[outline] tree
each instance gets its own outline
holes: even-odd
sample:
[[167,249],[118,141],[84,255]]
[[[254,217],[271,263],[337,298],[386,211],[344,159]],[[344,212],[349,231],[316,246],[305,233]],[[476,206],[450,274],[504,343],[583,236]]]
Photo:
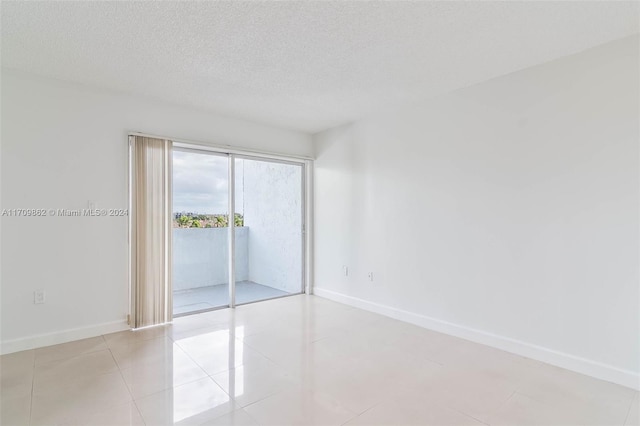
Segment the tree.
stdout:
[[216,215],[214,218],[214,226],[217,227],[227,227],[228,225],[228,220],[226,215]]
[[[223,228],[229,226],[229,215],[221,214],[196,214],[187,212],[185,213],[174,213],[174,226],[181,228]],[[234,216],[234,226],[239,227],[244,227],[244,218],[242,214],[236,213]]]
[[243,227],[244,225],[244,220],[242,215],[237,213],[236,212],[234,219],[234,226],[239,227]]
[[189,227],[191,220],[188,216],[184,215],[181,215],[177,220],[179,226],[182,227],[186,228]]

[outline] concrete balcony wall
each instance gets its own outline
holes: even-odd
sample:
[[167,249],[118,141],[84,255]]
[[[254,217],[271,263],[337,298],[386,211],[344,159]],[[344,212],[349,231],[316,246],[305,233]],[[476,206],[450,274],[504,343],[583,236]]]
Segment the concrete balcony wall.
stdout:
[[248,241],[249,273],[250,281],[290,293],[302,292],[302,214],[301,167],[286,164],[247,160],[242,162],[244,167],[237,169],[236,173],[242,173],[244,180],[243,190],[244,224],[251,228],[251,237]]
[[[173,228],[173,290],[176,291],[228,283],[228,228]],[[243,281],[249,279],[248,266],[248,249],[249,227],[239,227],[235,229],[236,239],[235,253],[236,257],[236,281]]]

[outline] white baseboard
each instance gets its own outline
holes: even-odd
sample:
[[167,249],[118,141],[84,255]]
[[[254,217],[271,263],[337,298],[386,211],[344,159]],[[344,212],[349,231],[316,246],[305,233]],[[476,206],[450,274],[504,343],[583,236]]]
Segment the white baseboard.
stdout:
[[551,349],[483,331],[380,304],[375,303],[329,290],[315,287],[314,294],[334,301],[376,313],[433,330],[503,350],[583,374],[631,388],[640,391],[640,375],[632,371],[620,369],[616,367]]
[[126,330],[130,328],[125,319],[121,320],[84,327],[43,334],[35,335],[23,338],[4,341],[0,342],[0,354],[6,354],[58,344],[65,343],[76,340],[98,336],[114,332]]

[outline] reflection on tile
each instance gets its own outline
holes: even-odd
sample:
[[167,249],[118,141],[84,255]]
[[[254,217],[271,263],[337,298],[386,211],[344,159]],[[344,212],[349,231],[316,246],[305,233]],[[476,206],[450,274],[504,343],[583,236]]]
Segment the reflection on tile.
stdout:
[[124,369],[142,366],[155,361],[172,359],[174,351],[176,350],[176,344],[169,338],[154,339],[132,342],[129,344],[115,347],[110,350],[119,368]]
[[135,400],[146,424],[152,425],[167,424],[188,424],[199,425],[234,410],[235,405],[228,395],[210,378],[206,378]]
[[284,370],[269,361],[263,363],[243,366],[217,374],[211,377],[241,406],[245,406],[252,403],[274,394],[282,390],[293,387],[295,383],[292,379],[285,374]]
[[276,394],[243,408],[247,413],[260,424],[267,425],[341,425],[356,415],[344,407],[338,402],[324,395],[299,389],[295,389]]
[[201,367],[210,375],[214,375],[246,364],[258,364],[267,360],[266,358],[237,339],[232,334],[225,330],[221,330],[179,340],[176,344],[181,348]]
[[169,335],[173,340],[177,342],[183,340],[193,337],[220,331],[227,332],[229,331],[229,326],[225,324],[212,324],[207,322],[207,324],[202,324],[195,327],[191,324],[187,326],[181,325],[180,326],[172,325],[172,329],[170,330]]
[[441,334],[313,296],[296,296],[180,318],[169,325],[120,333],[0,356],[0,423],[12,425],[128,425],[191,424],[225,425],[288,424],[461,424],[478,425],[478,421],[495,425],[639,425],[639,392],[454,337]]
[[[207,312],[202,314],[192,315],[174,318],[171,324],[167,326],[167,331],[169,336],[176,340],[180,339],[182,335],[190,332],[191,336],[195,335],[198,333],[192,333],[195,331],[202,330],[206,328],[227,329],[226,324],[215,321]],[[184,336],[185,337],[190,337],[190,336]]]
[[134,398],[145,396],[206,377],[208,375],[180,349],[177,349],[173,352],[172,357],[163,358],[130,368],[122,370],[122,375],[129,388],[131,393]]

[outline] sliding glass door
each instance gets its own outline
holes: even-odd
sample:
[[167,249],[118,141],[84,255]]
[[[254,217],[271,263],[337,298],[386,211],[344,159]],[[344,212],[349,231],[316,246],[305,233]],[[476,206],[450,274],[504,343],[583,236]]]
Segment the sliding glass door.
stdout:
[[173,149],[173,254],[173,315],[180,315],[229,306],[229,246],[228,241],[229,201],[229,156],[195,150]]
[[236,304],[240,304],[301,293],[303,288],[303,166],[299,164],[236,156],[234,160],[235,172],[235,207],[236,217],[242,220],[241,227],[236,228],[236,247],[242,247],[235,262]]
[[182,147],[173,151],[173,300],[175,316],[301,293],[304,289],[304,164],[213,152]]

